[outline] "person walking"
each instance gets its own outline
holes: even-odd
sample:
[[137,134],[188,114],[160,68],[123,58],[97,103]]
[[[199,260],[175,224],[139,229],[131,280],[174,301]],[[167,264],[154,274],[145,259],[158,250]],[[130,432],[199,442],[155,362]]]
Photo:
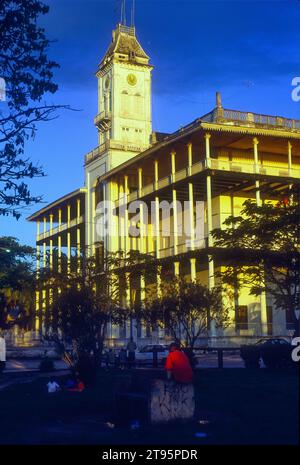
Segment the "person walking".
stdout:
[[135,352],[137,348],[137,346],[135,342],[133,341],[133,337],[130,337],[130,339],[127,345],[128,359],[128,363],[129,367],[133,367],[135,363]]
[[0,373],[5,369],[6,363],[6,343],[4,338],[1,332],[0,334]]
[[127,357],[126,350],[123,348],[122,347],[119,353],[119,368],[122,370],[124,370],[126,365]]
[[193,382],[193,371],[189,360],[186,354],[180,350],[178,343],[171,343],[169,350],[169,354],[166,360],[165,368],[167,372],[167,378],[172,379],[178,383],[187,384]]

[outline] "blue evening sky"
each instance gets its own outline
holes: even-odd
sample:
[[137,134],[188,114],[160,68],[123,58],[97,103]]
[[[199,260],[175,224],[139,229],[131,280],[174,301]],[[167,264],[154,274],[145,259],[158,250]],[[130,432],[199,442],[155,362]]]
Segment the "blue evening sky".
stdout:
[[[223,105],[228,108],[300,118],[300,104],[291,100],[291,81],[294,76],[300,76],[300,0],[278,1],[230,0],[136,0],[136,26],[138,38],[155,67],[153,73],[153,129],[165,132],[173,131],[214,108],[216,90],[221,90]],[[55,121],[40,124],[38,133],[34,141],[28,144],[26,152],[34,162],[41,162],[48,177],[29,181],[32,192],[43,195],[44,202],[50,202],[84,184],[83,155],[97,146],[97,132],[92,121],[97,112],[97,84],[94,72],[111,39],[111,32],[119,18],[119,0],[47,0],[51,12],[42,20],[49,38],[55,40],[51,47],[50,56],[60,64],[61,68],[56,73],[56,81],[59,85],[59,91],[48,101],[70,105],[81,112],[64,111]],[[23,211],[23,217],[19,220],[0,217],[0,235],[12,235],[19,238],[22,242],[35,245],[35,225],[26,221],[26,216],[43,205],[39,204]]]

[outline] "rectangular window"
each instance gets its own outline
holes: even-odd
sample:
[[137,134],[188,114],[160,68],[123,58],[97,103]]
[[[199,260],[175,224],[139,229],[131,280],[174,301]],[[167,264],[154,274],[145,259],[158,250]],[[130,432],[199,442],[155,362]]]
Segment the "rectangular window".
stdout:
[[243,305],[238,307],[237,312],[236,321],[236,325],[238,330],[247,330],[248,328],[248,307],[245,305]]
[[289,330],[294,330],[294,325],[293,321],[292,312],[290,309],[286,309],[286,329]]
[[267,331],[268,335],[272,335],[273,333],[273,328],[272,330],[273,322],[273,311],[272,306],[267,306]]
[[97,266],[98,266],[102,269],[104,265],[104,245],[103,241],[100,241],[95,248],[95,259]]

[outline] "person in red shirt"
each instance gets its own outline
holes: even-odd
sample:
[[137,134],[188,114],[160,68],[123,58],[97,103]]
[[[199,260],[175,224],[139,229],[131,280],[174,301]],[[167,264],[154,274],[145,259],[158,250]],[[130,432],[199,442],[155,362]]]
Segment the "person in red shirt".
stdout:
[[191,365],[189,360],[186,354],[181,351],[176,343],[172,343],[169,348],[170,352],[167,358],[165,368],[167,371],[167,375],[168,379],[173,378],[176,382],[185,384],[193,382],[193,373]]

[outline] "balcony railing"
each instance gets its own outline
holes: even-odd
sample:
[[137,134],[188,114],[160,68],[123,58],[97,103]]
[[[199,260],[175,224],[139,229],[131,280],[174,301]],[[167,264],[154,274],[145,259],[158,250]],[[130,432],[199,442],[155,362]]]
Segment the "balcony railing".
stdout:
[[85,162],[86,164],[96,159],[104,153],[109,149],[115,149],[123,151],[128,151],[140,153],[146,149],[146,147],[132,144],[129,144],[125,142],[122,142],[116,141],[112,139],[108,139],[102,144],[87,154],[86,154],[85,158]]
[[273,176],[283,177],[300,178],[300,169],[289,169],[287,168],[269,165],[257,165],[250,163],[246,163],[242,164],[238,162],[233,162],[224,160],[212,159],[210,161],[210,168],[218,170],[251,174],[255,174]]
[[256,126],[269,128],[273,128],[293,130],[300,130],[300,120],[293,119],[276,116],[267,115],[228,109],[218,108],[220,109],[215,109],[207,114],[201,117],[202,121],[212,122],[229,123],[231,122],[251,126]]
[[68,223],[63,223],[60,225],[55,227],[50,230],[52,231],[48,230],[40,234],[37,238],[38,241],[44,240],[51,237],[55,236],[57,234],[61,233],[70,229],[84,222],[84,215],[82,215],[78,218],[73,219]]
[[291,169],[269,165],[256,165],[252,163],[242,163],[215,159],[212,158],[208,161],[202,162],[198,162],[177,172],[172,175],[167,176],[145,186],[139,191],[135,191],[127,195],[127,199],[124,197],[115,201],[115,207],[117,208],[122,205],[135,201],[171,185],[172,184],[183,180],[188,177],[199,173],[207,169],[211,169],[239,173],[265,175],[279,177],[286,177],[300,179],[300,169]]
[[101,111],[94,119],[94,124],[97,126],[101,121],[106,120],[111,120],[111,117],[112,115],[110,111]]

